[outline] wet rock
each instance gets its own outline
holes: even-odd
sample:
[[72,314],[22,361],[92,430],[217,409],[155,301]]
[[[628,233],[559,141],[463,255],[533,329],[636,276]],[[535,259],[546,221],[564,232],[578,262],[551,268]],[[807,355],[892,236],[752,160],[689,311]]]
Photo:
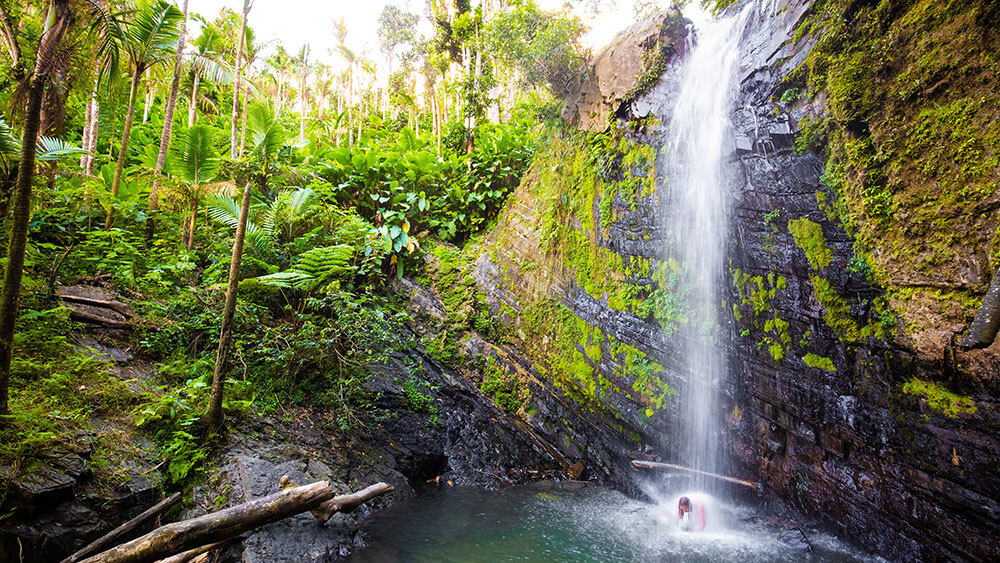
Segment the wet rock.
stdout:
[[804,533],[800,529],[796,528],[794,529],[788,529],[779,533],[777,537],[778,541],[784,544],[794,550],[803,554],[808,553],[812,551],[811,547]]
[[40,507],[51,505],[73,497],[73,490],[76,480],[66,473],[45,465],[37,465],[27,471],[19,472],[10,479],[10,485],[19,502],[25,505]]
[[[775,102],[791,85],[784,80],[801,64],[815,40],[807,34],[793,42],[792,31],[810,12],[809,0],[755,3],[742,31],[737,98],[733,105],[731,155],[725,173],[732,179],[725,301],[739,305],[745,297],[733,282],[732,271],[785,281],[768,304],[766,317],[754,318],[752,309],[744,307],[742,319],[722,318],[727,337],[728,377],[718,383],[722,399],[718,418],[730,421],[728,438],[737,473],[762,480],[768,490],[828,522],[877,552],[900,560],[988,559],[1000,550],[1000,520],[993,517],[1000,502],[1000,440],[997,433],[1000,341],[985,342],[983,350],[958,346],[966,327],[940,323],[907,333],[898,324],[920,324],[940,303],[928,303],[911,318],[898,322],[887,339],[845,334],[843,321],[861,328],[882,322],[871,303],[886,293],[858,270],[853,240],[831,206],[835,197],[820,180],[825,168],[821,155],[795,152],[793,144],[800,119],[821,116],[826,94],[785,106]],[[685,344],[649,320],[609,308],[606,300],[586,294],[560,263],[522,272],[516,265],[540,261],[541,236],[533,210],[539,205],[529,176],[516,191],[497,226],[512,243],[500,253],[477,260],[474,276],[499,318],[543,297],[554,298],[591,326],[656,358],[666,367],[665,379],[683,395],[687,376],[677,366],[675,350]],[[616,456],[637,446],[623,438],[632,432],[661,452],[678,409],[674,400],[648,420],[642,406],[612,391],[600,395],[607,412],[583,412],[578,403],[560,400],[560,392],[540,377],[531,387],[537,411],[529,423],[567,458],[583,460],[596,479],[628,481],[629,475],[615,475]],[[613,201],[614,217],[607,229],[592,234],[591,243],[622,255],[659,259],[661,249],[676,236],[658,217],[668,193],[661,185],[651,197],[638,199],[634,209]],[[596,119],[621,109],[595,78],[567,101],[568,118],[584,128],[604,129]],[[938,271],[898,279],[899,285],[957,290],[988,278],[989,262],[969,253],[958,260],[961,277]],[[928,398],[902,393],[902,384],[915,376],[972,397],[977,411],[950,416],[932,407]],[[677,68],[669,66],[659,85],[641,99],[664,124],[650,128],[645,139],[658,148],[669,135]],[[804,217],[819,225],[832,260],[817,272],[789,230],[788,221]],[[779,360],[768,351],[764,321],[774,317],[789,325]],[[820,276],[845,303],[844,319],[832,318],[813,283]],[[616,368],[605,356],[591,363],[607,381],[614,381]],[[833,371],[806,365],[807,354],[828,361]],[[985,201],[983,213],[994,213],[993,202]]]
[[100,343],[93,335],[85,335],[75,339],[77,346],[84,351],[93,355],[102,360],[118,364],[125,364],[132,361],[134,357],[130,351],[115,346],[111,346]]
[[90,477],[92,473],[82,456],[68,449],[60,448],[47,451],[42,453],[41,457],[45,458],[54,467],[64,472],[75,480]]

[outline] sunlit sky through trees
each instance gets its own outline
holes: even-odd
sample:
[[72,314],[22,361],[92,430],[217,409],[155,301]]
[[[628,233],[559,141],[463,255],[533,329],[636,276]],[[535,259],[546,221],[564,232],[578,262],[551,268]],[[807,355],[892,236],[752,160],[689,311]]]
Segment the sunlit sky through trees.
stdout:
[[[368,58],[379,60],[377,37],[378,16],[387,4],[393,4],[421,16],[420,29],[422,34],[428,34],[432,31],[425,15],[425,0],[254,0],[248,21],[261,43],[271,42],[264,51],[269,53],[280,42],[289,52],[297,52],[303,44],[309,44],[313,58],[336,68],[341,62],[330,52],[335,45],[333,33],[333,21],[343,17],[350,28],[346,43],[359,52],[368,52]],[[635,12],[632,0],[589,0],[569,2],[562,0],[536,0],[536,4],[546,10],[555,11],[567,4],[591,29],[583,39],[583,45],[597,49],[611,40],[615,33],[635,21]],[[238,12],[242,10],[243,0],[191,0],[190,10],[211,19],[224,7]],[[648,4],[669,5],[669,0],[656,0]]]

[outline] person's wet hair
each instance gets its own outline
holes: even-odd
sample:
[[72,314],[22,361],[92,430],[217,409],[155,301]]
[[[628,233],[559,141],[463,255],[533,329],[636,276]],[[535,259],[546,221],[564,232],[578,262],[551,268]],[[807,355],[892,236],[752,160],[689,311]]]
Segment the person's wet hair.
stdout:
[[690,506],[690,500],[685,496],[686,497],[681,497],[679,500],[679,506],[687,507]]

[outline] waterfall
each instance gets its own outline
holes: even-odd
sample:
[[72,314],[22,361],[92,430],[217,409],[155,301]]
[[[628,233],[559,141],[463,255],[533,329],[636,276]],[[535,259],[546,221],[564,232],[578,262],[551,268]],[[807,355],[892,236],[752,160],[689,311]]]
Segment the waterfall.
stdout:
[[[688,55],[679,74],[680,81],[670,117],[665,149],[666,154],[664,218],[670,235],[665,258],[675,260],[677,275],[671,290],[685,296],[686,321],[676,336],[681,343],[676,371],[683,375],[677,398],[681,403],[671,434],[672,456],[679,464],[714,473],[725,472],[724,445],[721,438],[718,388],[726,370],[724,332],[720,326],[720,315],[727,226],[728,184],[724,163],[732,156],[730,116],[735,97],[735,79],[739,41],[748,9],[715,20],[694,6],[688,18],[695,22],[689,37]],[[711,492],[718,484],[712,479],[694,476],[691,485],[697,491]]]

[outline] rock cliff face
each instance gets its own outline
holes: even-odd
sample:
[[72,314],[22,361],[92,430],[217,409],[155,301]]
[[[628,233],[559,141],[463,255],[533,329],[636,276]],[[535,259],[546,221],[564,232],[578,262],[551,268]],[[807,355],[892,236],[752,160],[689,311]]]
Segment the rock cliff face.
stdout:
[[[729,358],[728,377],[720,383],[727,429],[720,441],[728,446],[737,472],[761,478],[771,492],[829,521],[879,553],[904,560],[987,559],[1000,552],[1000,462],[996,377],[1000,342],[976,351],[956,346],[989,283],[988,258],[968,277],[968,240],[993,236],[996,219],[980,217],[978,209],[992,201],[992,193],[952,213],[969,214],[965,235],[953,237],[954,259],[933,270],[901,257],[888,268],[886,251],[902,243],[867,237],[861,246],[849,188],[838,189],[827,177],[835,166],[809,147],[810,126],[828,114],[828,92],[799,93],[802,69],[817,41],[806,30],[818,20],[809,0],[787,0],[756,7],[744,28],[733,122],[730,221],[724,325],[730,326],[728,343],[719,350]],[[537,160],[485,244],[474,273],[493,310],[515,329],[521,346],[550,387],[604,420],[624,444],[670,446],[668,430],[681,399],[670,392],[686,376],[671,365],[682,314],[671,314],[671,262],[661,255],[665,231],[659,212],[663,187],[645,181],[662,160],[680,46],[663,65],[659,85],[623,105],[624,96],[603,86],[622,79],[600,64],[612,57],[644,60],[643,37],[651,37],[649,24],[633,26],[638,40],[619,39],[598,60],[595,75],[567,105],[569,119],[591,132],[602,128],[592,117],[618,115],[609,132],[559,135]],[[684,45],[682,26],[664,25],[670,18],[662,13],[654,22],[673,33],[665,43]],[[912,296],[935,286],[957,288],[963,296],[941,292],[933,303]],[[827,9],[844,8],[849,18],[871,7],[826,2]],[[927,248],[927,236],[911,230],[913,248]],[[906,289],[907,271],[922,279],[920,290]],[[885,17],[906,21],[912,2]],[[983,158],[1000,154],[995,146]]]

